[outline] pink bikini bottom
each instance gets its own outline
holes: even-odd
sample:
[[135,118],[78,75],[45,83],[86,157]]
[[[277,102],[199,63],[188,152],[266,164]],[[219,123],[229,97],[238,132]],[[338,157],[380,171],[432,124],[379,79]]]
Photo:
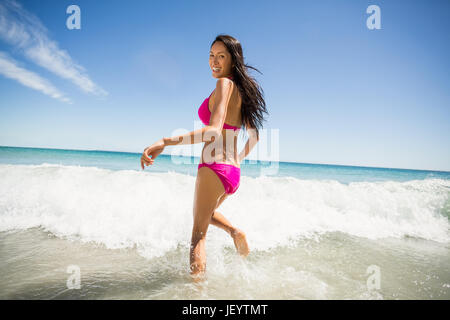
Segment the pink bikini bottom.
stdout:
[[201,163],[198,165],[198,169],[204,166],[208,167],[215,172],[221,181],[227,194],[233,194],[238,188],[240,184],[240,168],[229,164],[217,163],[214,162],[210,164],[206,163]]

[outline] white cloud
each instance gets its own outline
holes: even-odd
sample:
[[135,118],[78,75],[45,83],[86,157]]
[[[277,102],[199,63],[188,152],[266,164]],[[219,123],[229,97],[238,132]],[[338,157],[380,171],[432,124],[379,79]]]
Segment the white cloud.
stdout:
[[47,30],[37,17],[31,13],[27,12],[20,4],[13,0],[5,0],[0,3],[0,38],[12,45],[21,50],[27,58],[40,66],[65,79],[69,80],[85,92],[97,95],[104,96],[108,94],[106,91],[93,82],[87,74],[85,69],[73,61],[67,51],[60,49],[57,43],[48,38]]
[[13,79],[17,81],[23,85],[42,92],[47,95],[51,96],[53,98],[58,99],[64,102],[72,103],[71,100],[66,97],[47,80],[41,77],[35,73],[18,66],[17,62],[10,58],[6,53],[0,52],[0,74],[2,74],[6,77]]

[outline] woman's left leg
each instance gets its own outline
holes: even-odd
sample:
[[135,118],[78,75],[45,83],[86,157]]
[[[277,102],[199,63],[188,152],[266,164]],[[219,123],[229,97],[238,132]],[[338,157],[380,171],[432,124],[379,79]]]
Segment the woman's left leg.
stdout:
[[198,169],[197,177],[195,186],[194,205],[193,211],[194,219],[191,242],[190,255],[190,263],[191,275],[195,276],[204,272],[206,268],[206,258],[205,249],[206,233],[211,220],[211,217],[221,196],[224,194],[225,190],[221,181],[215,172],[210,168],[205,166]]

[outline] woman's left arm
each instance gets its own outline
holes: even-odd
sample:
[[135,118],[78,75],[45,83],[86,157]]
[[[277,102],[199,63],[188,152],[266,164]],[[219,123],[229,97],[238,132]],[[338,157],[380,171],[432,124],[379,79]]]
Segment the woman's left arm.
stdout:
[[227,78],[221,78],[217,80],[215,103],[212,110],[209,125],[202,128],[183,135],[166,138],[164,137],[160,139],[151,146],[145,149],[141,158],[141,166],[144,171],[145,165],[152,165],[155,159],[164,150],[165,146],[176,145],[197,144],[195,143],[214,141],[217,136],[218,138],[221,134],[227,111],[227,107],[230,100],[234,83]]
[[168,138],[162,138],[165,146],[170,145],[180,145],[193,144],[212,141],[221,134],[227,111],[227,107],[230,100],[234,83],[227,78],[219,78],[216,84],[215,97],[215,103],[212,110],[209,125],[197,130],[181,135]]

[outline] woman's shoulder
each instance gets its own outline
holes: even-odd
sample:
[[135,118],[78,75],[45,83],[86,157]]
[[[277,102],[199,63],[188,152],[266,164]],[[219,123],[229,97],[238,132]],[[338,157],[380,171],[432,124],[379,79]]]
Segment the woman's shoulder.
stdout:
[[220,77],[222,78],[218,78],[216,82],[216,87],[214,91],[218,90],[223,91],[233,91],[236,87],[237,89],[236,85],[233,80],[230,79],[226,77]]
[[216,82],[216,86],[212,93],[211,92],[211,97],[215,96],[217,90],[223,92],[231,89],[231,93],[233,93],[235,91],[239,91],[235,82],[227,77],[219,77]]

